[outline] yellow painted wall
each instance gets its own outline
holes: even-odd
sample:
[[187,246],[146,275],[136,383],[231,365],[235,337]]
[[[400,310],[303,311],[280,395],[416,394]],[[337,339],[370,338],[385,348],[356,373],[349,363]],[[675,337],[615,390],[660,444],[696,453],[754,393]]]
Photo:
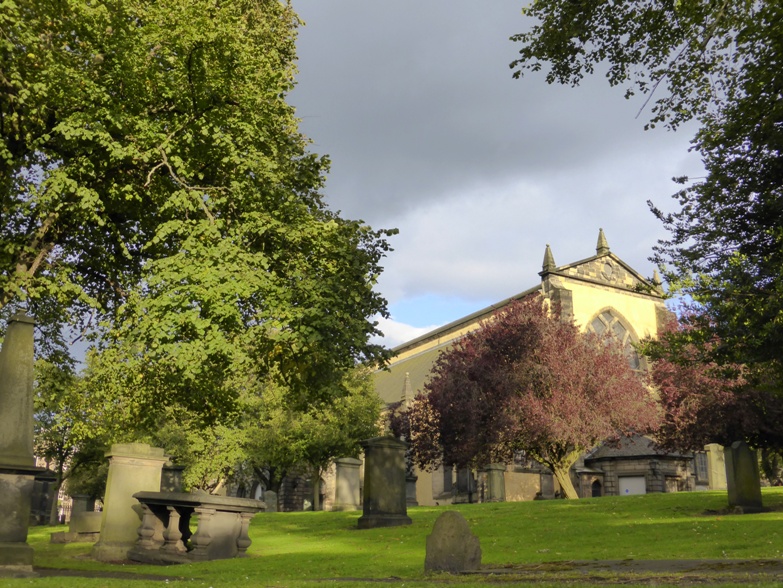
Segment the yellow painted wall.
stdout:
[[640,339],[657,336],[657,322],[656,307],[660,305],[660,301],[641,295],[612,288],[593,285],[575,280],[563,280],[562,286],[572,291],[574,320],[580,328],[585,329],[592,319],[601,311],[609,307],[618,312],[633,329],[634,334]]

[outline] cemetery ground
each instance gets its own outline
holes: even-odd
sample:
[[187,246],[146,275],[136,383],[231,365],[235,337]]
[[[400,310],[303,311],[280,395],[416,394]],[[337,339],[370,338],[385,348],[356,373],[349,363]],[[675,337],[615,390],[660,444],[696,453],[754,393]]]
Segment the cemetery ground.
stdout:
[[[56,527],[30,528],[29,543],[34,548],[38,578],[0,579],[0,586],[114,587],[211,586],[215,588],[239,586],[425,586],[429,585],[482,586],[649,586],[672,585],[711,586],[783,586],[783,488],[765,488],[762,500],[769,511],[755,514],[728,513],[726,492],[704,492],[637,496],[411,508],[412,526],[358,530],[356,524],[361,512],[258,513],[250,527],[251,544],[247,558],[160,567],[147,565],[98,563],[88,558],[91,544],[50,544],[49,535]],[[463,575],[426,575],[423,570],[426,538],[439,515],[448,508],[461,512],[480,541],[483,553],[481,574]],[[698,563],[681,560],[711,560]]]

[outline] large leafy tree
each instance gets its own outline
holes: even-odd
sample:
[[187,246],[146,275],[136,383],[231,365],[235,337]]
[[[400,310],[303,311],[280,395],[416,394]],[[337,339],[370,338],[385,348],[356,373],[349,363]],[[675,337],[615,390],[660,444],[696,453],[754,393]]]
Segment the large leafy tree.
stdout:
[[658,423],[658,411],[652,396],[637,373],[632,370],[618,341],[581,333],[573,322],[562,317],[557,308],[550,310],[541,296],[530,296],[505,308],[440,355],[424,392],[416,397],[407,419],[395,419],[397,431],[410,438],[412,458],[417,465],[426,469],[443,463],[462,467],[511,460],[515,451],[524,450],[530,456],[551,468],[566,496],[577,498],[568,471],[580,454],[602,441],[628,434],[650,432]]
[[778,2],[703,0],[604,2],[597,0],[535,0],[524,12],[536,22],[528,32],[512,37],[522,45],[519,58],[513,64],[516,76],[548,66],[546,81],[578,85],[584,76],[605,68],[609,84],[625,87],[628,97],[639,92],[651,106],[651,126],[661,123],[673,128],[694,117],[700,126],[692,144],[702,154],[707,176],[696,182],[678,178],[686,186],[675,196],[680,208],[671,214],[650,204],[672,236],[658,245],[654,259],[666,266],[669,283],[701,304],[704,317],[697,330],[719,333],[719,341],[711,350],[712,357],[721,362],[780,364],[783,341],[783,231],[783,158],[780,151],[783,144],[783,68],[783,6]]
[[[164,3],[146,0],[108,2],[5,0],[0,11],[0,187],[3,214],[0,229],[0,307],[25,300],[32,310],[51,309],[51,320],[76,322],[107,317],[117,339],[136,341],[174,372],[185,373],[184,362],[203,362],[215,374],[225,367],[226,352],[204,354],[186,346],[197,339],[213,350],[220,344],[255,349],[255,357],[271,362],[296,362],[304,351],[312,354],[311,371],[336,363],[343,367],[356,359],[378,360],[383,352],[366,341],[377,330],[368,317],[385,311],[385,301],[371,289],[387,246],[383,234],[329,212],[319,195],[328,161],[310,153],[285,96],[294,84],[295,32],[299,22],[289,2],[276,0],[174,0]],[[308,380],[299,370],[283,370],[287,375]],[[242,343],[233,339],[239,331],[247,334]]]
[[310,153],[285,96],[294,84],[295,34],[299,22],[288,0],[170,0],[121,0],[110,2],[4,0],[0,14],[0,188],[3,214],[0,224],[0,307],[25,301],[34,313],[57,325],[88,323],[99,340],[85,377],[97,422],[124,433],[152,434],[166,410],[185,411],[196,427],[218,427],[237,414],[243,397],[273,374],[288,391],[293,410],[345,395],[344,376],[358,361],[383,362],[387,351],[368,341],[378,332],[372,316],[386,313],[386,301],[373,289],[390,231],[375,231],[358,221],[345,220],[327,208],[320,194],[329,160]]

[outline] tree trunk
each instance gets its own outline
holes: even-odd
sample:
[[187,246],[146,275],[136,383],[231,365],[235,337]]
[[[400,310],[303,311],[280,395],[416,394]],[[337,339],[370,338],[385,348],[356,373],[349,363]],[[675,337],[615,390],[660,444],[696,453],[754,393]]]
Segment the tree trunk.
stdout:
[[59,492],[63,482],[63,476],[62,467],[58,467],[56,480],[50,494],[51,504],[50,502],[49,525],[55,525],[59,524],[58,500]]
[[313,493],[312,500],[312,507],[313,511],[317,511],[321,510],[320,497],[321,484],[320,483],[321,478],[319,474],[320,470],[316,470],[316,472],[312,480],[312,489]]
[[578,495],[574,487],[569,474],[570,468],[570,463],[568,466],[554,467],[553,468],[554,475],[560,486],[561,491],[567,499],[579,499]]

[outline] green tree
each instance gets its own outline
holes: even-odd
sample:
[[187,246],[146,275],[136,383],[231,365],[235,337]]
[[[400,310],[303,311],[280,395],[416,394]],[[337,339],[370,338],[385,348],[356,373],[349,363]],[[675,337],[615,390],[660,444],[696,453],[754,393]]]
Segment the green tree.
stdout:
[[604,67],[610,85],[625,86],[627,97],[639,92],[646,97],[644,105],[651,104],[651,126],[662,123],[673,129],[691,118],[701,124],[692,144],[702,154],[707,174],[701,181],[678,178],[685,186],[675,197],[680,209],[670,214],[651,204],[652,210],[670,231],[670,239],[660,241],[653,259],[667,266],[666,275],[673,288],[702,304],[703,319],[698,328],[704,333],[717,332],[721,343],[713,348],[713,357],[721,362],[736,361],[741,363],[772,362],[780,364],[783,341],[783,192],[783,99],[783,69],[778,66],[783,60],[783,6],[777,2],[682,0],[608,3],[599,1],[536,0],[523,12],[537,21],[528,32],[512,37],[521,43],[520,57],[511,64],[517,76],[549,66],[546,81],[578,85],[584,76]]
[[[386,312],[384,300],[372,290],[386,246],[385,235],[328,211],[319,193],[329,161],[310,153],[285,95],[294,85],[295,34],[299,21],[287,0],[236,0],[217,3],[206,0],[119,0],[115,2],[4,0],[0,12],[0,187],[3,213],[0,230],[0,307],[26,300],[32,311],[51,307],[53,320],[97,324],[105,317],[104,330],[114,329],[105,346],[167,364],[155,373],[161,379],[183,376],[199,395],[205,387],[219,395],[221,386],[200,378],[205,373],[218,374],[232,359],[231,346],[267,364],[292,363],[280,373],[305,385],[313,372],[359,359],[381,360],[384,351],[367,340],[378,331],[369,317]],[[185,365],[204,367],[192,374]],[[307,352],[315,361],[300,361]]]
[[96,434],[99,429],[94,426],[94,410],[88,392],[83,385],[83,381],[71,368],[39,358],[35,365],[34,410],[34,446],[35,454],[46,461],[47,467],[54,470],[56,478],[51,494],[50,524],[58,524],[57,495],[64,483],[70,493],[86,493],[98,499],[103,496],[108,465],[104,455],[108,445],[105,438]]
[[[345,373],[341,384],[342,392],[334,393],[329,401],[317,401],[299,408],[287,396],[291,391],[272,382],[263,388],[258,408],[258,417],[249,423],[248,450],[249,462],[258,476],[264,480],[268,488],[277,490],[283,477],[297,470],[310,472],[314,480],[320,480],[321,475],[333,460],[341,457],[358,456],[361,450],[359,444],[361,440],[378,436],[380,429],[382,403],[375,392],[371,376],[366,368],[358,367]],[[314,489],[314,499],[319,495],[317,485]]]

